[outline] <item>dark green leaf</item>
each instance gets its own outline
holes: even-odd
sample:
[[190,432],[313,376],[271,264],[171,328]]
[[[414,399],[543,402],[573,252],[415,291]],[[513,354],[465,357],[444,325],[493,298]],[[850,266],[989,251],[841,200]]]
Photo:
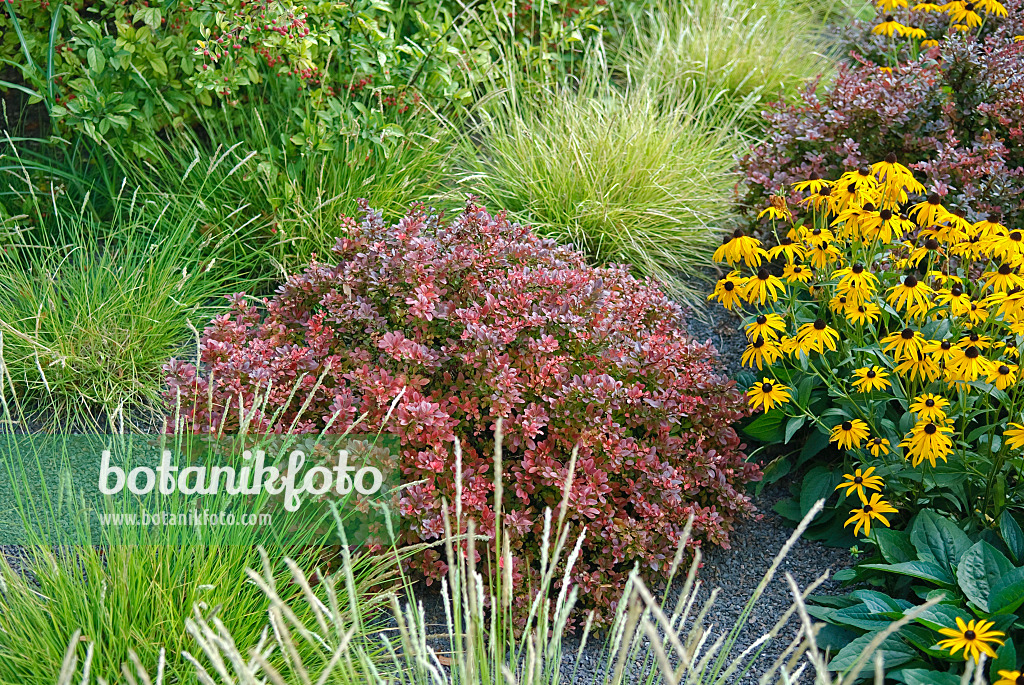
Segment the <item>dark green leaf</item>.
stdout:
[[741,429],[745,434],[754,439],[763,442],[772,442],[780,440],[782,436],[782,427],[786,416],[779,409],[774,409],[760,415]]
[[1016,651],[1012,640],[1006,640],[1004,645],[996,649],[996,657],[990,665],[989,676],[992,682],[999,681],[998,670],[1016,670],[1017,660]]
[[[838,672],[845,672],[859,659],[869,644],[876,636],[879,631],[874,631],[865,634],[855,639],[842,648],[831,661],[828,666],[830,670]],[[895,635],[890,635],[883,641],[878,650],[882,653],[885,667],[890,669],[913,659],[916,655],[916,651]],[[870,654],[867,663],[873,663],[874,654]]]
[[957,578],[958,584],[968,598],[984,611],[989,612],[989,600],[992,588],[1002,578],[1015,569],[1012,562],[987,542],[981,541],[974,545],[962,556],[957,569]]
[[911,531],[911,540],[921,559],[934,562],[953,575],[957,568],[961,557],[972,546],[972,542],[966,534],[951,521],[925,508],[916,518]]
[[1024,603],[1024,567],[1019,567],[1010,571],[997,580],[991,587],[988,599],[988,610],[995,614],[1005,614],[1013,612]]
[[959,608],[948,604],[938,604],[924,610],[917,616],[915,620],[928,628],[937,632],[940,628],[955,628],[957,624],[955,619],[958,617],[965,621],[969,621],[972,617],[966,612]]
[[902,682],[908,685],[960,685],[960,677],[951,673],[921,669],[904,669],[890,674],[891,678]]
[[833,493],[833,476],[830,470],[824,467],[819,466],[810,470],[804,477],[801,490],[800,501],[801,517],[805,515],[819,499],[826,499]]
[[923,561],[919,560],[894,564],[865,564],[860,568],[879,570],[929,581],[948,587],[954,586],[955,578],[941,566],[931,561]]
[[1008,510],[1004,510],[1000,517],[1000,530],[1002,537],[1010,552],[1011,557],[1015,564],[1020,564],[1024,559],[1024,532]]
[[882,527],[875,527],[872,532],[872,538],[877,544],[882,557],[890,563],[899,563],[917,560],[917,553],[911,541],[910,535],[906,532],[893,530]]

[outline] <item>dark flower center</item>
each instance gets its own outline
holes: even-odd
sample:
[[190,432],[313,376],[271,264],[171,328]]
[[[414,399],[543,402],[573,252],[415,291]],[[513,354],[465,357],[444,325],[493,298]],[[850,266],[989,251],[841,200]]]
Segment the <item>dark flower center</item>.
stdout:
[[825,330],[827,324],[821,319],[816,319],[813,325],[814,329],[820,331]]
[[759,337],[751,344],[755,348],[760,348],[765,344],[765,340],[761,336],[757,336]]
[[951,294],[956,297],[960,297],[963,293],[962,287],[958,285],[954,285],[951,289]]
[[842,304],[846,304],[847,302],[847,297],[845,296],[841,296],[839,299],[839,303]]
[[762,314],[763,315],[759,315],[756,319],[757,324],[762,325],[763,325],[767,322],[767,318],[766,316]]
[[877,437],[873,439],[873,443],[876,445],[882,445],[882,439]]
[[757,278],[760,280],[765,281],[769,279],[769,272],[764,268],[760,268],[757,273]]
[[822,232],[822,229],[817,227],[813,229],[812,234],[812,235],[816,236],[820,236]]
[[988,214],[987,219],[988,222],[997,224],[1001,222],[1002,216],[1000,212],[996,211]]
[[780,242],[781,245],[786,246],[792,245],[793,243],[792,239],[791,239],[787,237],[783,238]]
[[818,180],[822,177],[816,172],[810,172],[812,173],[808,176],[809,180],[814,181]]
[[1020,674],[1014,681],[1015,685],[1024,685],[1024,674]]
[[977,347],[970,345],[965,350],[965,356],[970,359],[974,359],[978,357],[980,353]]
[[930,408],[935,406],[935,402],[933,399],[929,398],[925,401],[925,406],[929,407]]
[[940,347],[943,351],[947,351],[951,349],[952,345],[950,341],[943,341],[940,345]]
[[939,243],[937,239],[933,238],[929,238],[925,241],[924,245],[927,250],[935,250],[939,248]]
[[848,184],[847,191],[852,194],[856,191],[856,184],[855,182]]
[[865,177],[870,176],[871,172],[870,166],[863,165],[858,168],[858,174]]
[[885,158],[885,162],[889,164],[896,164],[897,160],[897,156],[894,152],[890,152]]
[[911,328],[907,327],[901,333],[901,337],[905,340],[912,340],[915,336],[915,332]]
[[850,431],[852,428],[852,424],[850,421],[846,421],[841,424],[841,429],[844,431]]
[[1002,365],[998,367],[998,373],[1001,375],[1009,375],[1010,373],[1010,368],[1006,365]]
[[998,273],[1004,276],[1010,275],[1011,271],[1010,265],[1005,263],[1000,266]]
[[891,219],[893,214],[891,210],[887,209],[882,209],[879,213],[883,221],[887,221]]
[[859,485],[863,483],[863,478],[860,476],[856,476],[853,481],[854,483]]
[[972,332],[969,336],[969,340],[972,342],[977,342],[980,340],[980,336],[977,332]]
[[874,204],[869,202],[865,204],[863,209],[867,212],[872,212],[876,210],[876,208]]
[[827,196],[831,195],[832,190],[830,186],[824,186],[817,192],[822,196]]
[[796,264],[793,268],[793,272],[794,274],[798,274],[802,273],[802,267]]
[[766,393],[771,393],[773,389],[773,385],[770,383],[764,383],[762,386],[762,392],[768,394]]
[[865,513],[869,513],[874,510],[870,504],[864,504],[863,506],[863,510]]
[[872,379],[876,377],[877,375],[875,371],[873,370],[869,370],[866,374],[866,378]]
[[966,211],[962,209],[955,209],[952,213],[956,216],[962,219],[966,217]]
[[861,305],[859,306],[858,307],[858,312],[863,313],[867,311],[865,306]]
[[909,275],[905,277],[905,278],[903,283],[905,287],[910,288],[914,288],[918,283],[917,279],[913,275]]
[[1009,234],[1009,237],[1012,241],[1019,242],[1022,240],[1022,233],[1019,231],[1014,231]]
[[851,272],[858,275],[864,271],[864,264],[856,263],[851,268]]
[[975,6],[976,5],[972,2],[966,2],[964,6],[966,11],[971,12],[974,10]]
[[931,193],[927,198],[927,203],[934,205],[940,205],[940,196],[936,193]]
[[937,428],[934,423],[928,423],[924,428],[924,433],[931,435],[937,433]]
[[895,21],[893,15],[886,15],[884,19],[886,23]]
[[[966,630],[963,635],[964,639],[968,641],[972,641],[976,639],[976,633],[972,630]],[[974,8],[969,2],[967,6],[969,8]]]
[[735,239],[741,238],[745,235],[742,229],[737,228],[733,233],[733,238],[737,238]]
[[731,291],[735,288],[735,284],[731,281],[726,281],[723,286],[726,291]]

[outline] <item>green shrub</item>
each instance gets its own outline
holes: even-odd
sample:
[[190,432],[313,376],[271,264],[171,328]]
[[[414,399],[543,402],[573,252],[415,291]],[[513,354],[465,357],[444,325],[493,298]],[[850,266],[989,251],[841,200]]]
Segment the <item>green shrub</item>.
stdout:
[[692,110],[687,102],[663,113],[650,92],[642,89],[621,94],[602,88],[597,96],[561,91],[534,101],[511,97],[467,138],[477,158],[462,180],[465,188],[479,193],[492,205],[507,208],[512,216],[547,237],[576,246],[598,263],[626,263],[641,275],[660,278],[673,293],[686,297],[691,291],[683,279],[702,273],[718,241],[718,229],[729,213],[732,155],[739,143],[726,122],[717,120],[706,110]]

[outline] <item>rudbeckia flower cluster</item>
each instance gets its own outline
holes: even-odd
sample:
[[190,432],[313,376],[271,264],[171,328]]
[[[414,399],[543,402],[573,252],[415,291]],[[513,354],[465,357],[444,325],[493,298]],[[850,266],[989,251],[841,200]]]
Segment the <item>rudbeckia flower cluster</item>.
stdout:
[[[877,163],[849,170],[831,181],[814,175],[793,185],[806,212],[791,212],[784,188],[761,214],[772,225],[778,244],[770,249],[740,230],[728,236],[715,257],[728,267],[709,298],[744,316],[748,345],[741,362],[758,374],[746,397],[753,408],[779,412],[817,427],[847,458],[853,471],[837,489],[859,502],[845,524],[869,535],[873,524],[887,526],[900,505],[911,508],[945,488],[962,501],[961,510],[994,517],[1015,493],[1007,491],[1007,472],[1022,464],[1024,395],[1019,391],[1019,348],[1024,339],[1024,229],[1004,223],[997,213],[968,220],[965,212],[948,210],[938,190],[926,188],[893,153]],[[814,388],[832,404],[811,401]],[[887,479],[892,486],[891,504],[882,489]]]

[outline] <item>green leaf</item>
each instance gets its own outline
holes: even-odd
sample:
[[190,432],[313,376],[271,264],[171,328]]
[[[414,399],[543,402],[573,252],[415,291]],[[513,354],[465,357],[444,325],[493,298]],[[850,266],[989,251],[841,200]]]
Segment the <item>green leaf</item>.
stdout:
[[987,603],[990,613],[997,614],[1005,614],[1013,612],[1024,603],[1024,566],[1012,570],[1004,575],[991,585]]
[[800,521],[802,517],[799,502],[794,498],[791,497],[780,500],[773,505],[772,509],[782,517],[791,521]]
[[829,617],[830,622],[838,623],[868,630],[879,630],[885,628],[893,620],[899,616],[900,612],[896,612],[896,616],[887,616],[863,603],[850,607],[832,611]]
[[992,662],[990,666],[989,675],[991,682],[995,682],[1000,679],[998,675],[998,670],[1016,670],[1017,660],[1016,651],[1012,640],[1007,639],[1004,644],[996,650],[996,657]]
[[981,541],[972,546],[962,557],[957,568],[957,581],[967,598],[984,611],[989,612],[989,600],[992,588],[1003,577],[1015,569],[1013,564],[1001,553],[987,542]]
[[98,74],[102,72],[105,66],[105,59],[102,53],[94,47],[90,47],[87,51],[87,62],[91,70]]
[[[830,662],[828,666],[829,670],[840,672],[845,672],[859,659],[868,645],[880,631],[873,631],[860,636],[843,647]],[[885,667],[889,669],[912,660],[916,657],[916,651],[895,635],[890,635],[879,646],[878,651],[882,653]],[[874,659],[874,654],[871,654],[867,662],[870,666]]]
[[905,669],[889,674],[889,676],[908,685],[960,685],[960,677],[951,673],[922,669]]
[[786,417],[781,410],[774,409],[760,415],[741,429],[745,434],[754,439],[763,442],[768,442],[777,441],[782,433],[782,425]]
[[796,433],[805,423],[805,416],[799,416],[797,417],[791,417],[786,424],[784,441],[787,445]]
[[883,558],[889,563],[900,563],[917,560],[917,553],[911,541],[910,535],[903,531],[897,531],[882,527],[875,527],[872,532],[872,538],[876,543]]
[[1000,517],[1000,530],[1002,537],[1008,548],[1011,556],[1014,563],[1019,564],[1024,560],[1024,532],[1008,510],[1004,510]]
[[930,629],[936,631],[942,628],[956,628],[956,620],[957,616],[966,622],[973,618],[967,612],[955,606],[948,604],[937,604],[924,610],[917,616],[915,620]]
[[879,570],[912,577],[933,582],[940,585],[951,587],[955,585],[955,579],[946,569],[931,561],[919,560],[894,564],[864,564],[860,568]]
[[807,514],[819,499],[827,499],[833,492],[833,477],[830,470],[820,465],[810,470],[803,479],[800,495],[800,501],[801,517]]
[[963,555],[972,545],[970,538],[951,521],[925,508],[915,519],[911,532],[911,540],[921,560],[932,561],[948,571],[949,577],[954,574]]

